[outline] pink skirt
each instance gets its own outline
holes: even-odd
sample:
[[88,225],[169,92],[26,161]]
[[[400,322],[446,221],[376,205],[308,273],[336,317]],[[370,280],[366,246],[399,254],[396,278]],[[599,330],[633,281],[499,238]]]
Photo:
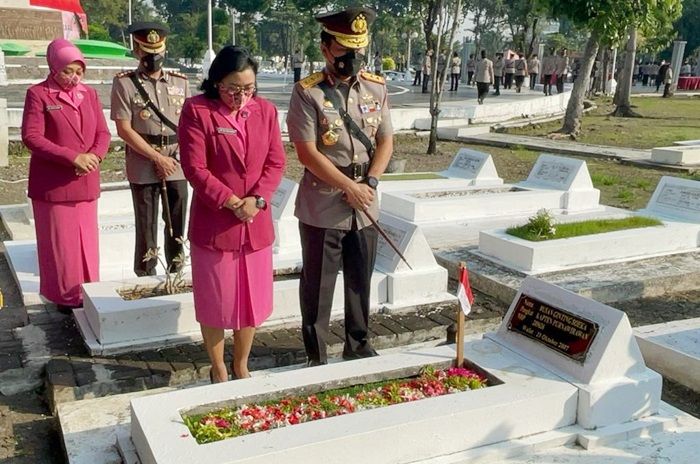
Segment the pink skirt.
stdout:
[[239,252],[223,251],[191,244],[190,249],[192,268],[194,302],[197,321],[204,326],[238,330],[243,328],[260,326],[272,313],[273,303],[272,245],[256,251],[248,250]]
[[78,307],[82,305],[82,295],[80,286],[82,283],[99,281],[99,235],[97,217],[97,200],[76,202],[48,202],[37,200],[32,200],[35,223],[40,280],[40,294],[56,304]]

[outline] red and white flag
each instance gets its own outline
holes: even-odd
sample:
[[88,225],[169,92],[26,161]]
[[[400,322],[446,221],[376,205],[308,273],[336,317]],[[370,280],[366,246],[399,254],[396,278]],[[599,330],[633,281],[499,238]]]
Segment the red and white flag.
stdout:
[[457,296],[463,311],[467,316],[470,313],[474,299],[474,297],[470,286],[468,272],[466,266],[460,268],[459,282]]

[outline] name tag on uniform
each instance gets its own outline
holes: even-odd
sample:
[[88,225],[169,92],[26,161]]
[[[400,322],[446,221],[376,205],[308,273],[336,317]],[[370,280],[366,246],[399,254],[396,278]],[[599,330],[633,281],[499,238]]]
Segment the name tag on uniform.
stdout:
[[186,89],[175,86],[169,86],[171,87],[167,87],[167,94],[173,96],[185,96],[185,90]]
[[237,134],[237,130],[232,128],[224,127],[217,127],[216,130],[219,134],[233,135]]
[[62,105],[48,105],[45,107],[46,111],[53,111],[60,110],[62,109]]

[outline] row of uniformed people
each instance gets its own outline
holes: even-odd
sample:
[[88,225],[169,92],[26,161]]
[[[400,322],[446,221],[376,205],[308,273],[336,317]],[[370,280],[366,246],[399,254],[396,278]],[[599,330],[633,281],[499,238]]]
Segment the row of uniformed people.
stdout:
[[[225,381],[228,375],[224,359],[224,329],[234,330],[234,349],[231,375],[236,378],[249,376],[247,362],[255,330],[272,313],[273,277],[272,263],[273,225],[269,203],[283,176],[285,157],[275,106],[256,92],[257,63],[243,47],[227,46],[216,57],[198,95],[190,98],[186,76],[162,70],[168,28],[155,22],[131,25],[139,68],[114,77],[110,114],[127,146],[126,165],[135,210],[136,238],[133,267],[137,275],[153,275],[155,263],[142,261],[147,251],[156,246],[159,200],[169,213],[173,234],[165,233],[165,253],[170,272],[177,269],[186,212],[188,180],[194,189],[189,226],[195,311],[212,364],[211,382]],[[305,169],[297,197],[296,215],[299,219],[303,261],[300,293],[303,337],[310,366],[327,362],[326,344],[334,283],[341,266],[344,274],[346,342],[343,357],[347,359],[377,355],[368,340],[369,299],[378,235],[369,217],[378,218],[378,205],[375,190],[394,150],[388,95],[383,79],[362,70],[368,39],[368,28],[375,16],[372,10],[359,7],[316,17],[323,27],[320,47],[327,64],[323,72],[312,74],[295,85],[286,119],[290,138]],[[50,43],[47,56],[51,72],[45,81],[27,90],[22,135],[31,152],[29,192],[35,211],[42,294],[65,312],[82,305],[81,283],[99,280],[98,224],[96,203],[100,193],[99,164],[108,151],[110,136],[96,91],[80,82],[86,67],[81,53],[69,42],[61,39]]]

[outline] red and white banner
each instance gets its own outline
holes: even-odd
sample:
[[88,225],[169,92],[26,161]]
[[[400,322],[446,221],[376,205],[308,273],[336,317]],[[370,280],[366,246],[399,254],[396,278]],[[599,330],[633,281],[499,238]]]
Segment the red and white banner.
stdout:
[[470,313],[474,299],[474,297],[470,286],[467,268],[465,267],[460,268],[459,282],[457,296],[464,314],[467,315]]
[[30,5],[43,7],[74,13],[80,14],[84,14],[84,11],[80,3],[80,0],[30,0]]

